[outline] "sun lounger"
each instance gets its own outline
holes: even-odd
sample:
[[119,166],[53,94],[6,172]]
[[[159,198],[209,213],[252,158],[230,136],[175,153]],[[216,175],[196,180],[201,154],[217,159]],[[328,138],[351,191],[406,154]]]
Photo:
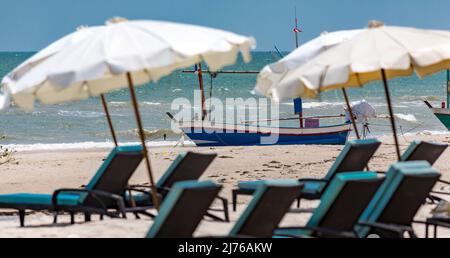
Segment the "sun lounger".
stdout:
[[228,237],[246,237],[271,238],[275,229],[277,228],[285,215],[301,192],[302,186],[297,180],[270,180],[266,181],[262,181],[256,191],[252,200],[232,229]]
[[[20,223],[24,227],[25,213],[26,210],[42,211],[42,210],[55,211],[55,224],[59,211],[70,212],[72,223],[74,223],[74,212],[83,212],[86,216],[86,220],[90,220],[90,214],[97,214],[117,217],[120,214],[125,217],[124,192],[128,184],[129,180],[143,159],[142,146],[127,146],[125,147],[117,147],[113,149],[102,165],[86,187],[82,189],[61,189],[56,191],[52,194],[27,194],[29,193],[0,195],[0,208],[9,209],[14,209],[19,211]],[[109,212],[112,208],[117,212]]]
[[[326,175],[323,179],[299,179],[304,185],[302,192],[302,198],[313,200],[319,199],[331,180],[338,174],[342,172],[362,171],[367,167],[368,163],[381,144],[381,142],[376,139],[367,139],[363,140],[355,140],[347,142],[347,143]],[[252,195],[258,184],[257,180],[252,182],[240,182],[237,189],[233,190],[233,194],[232,198],[234,211],[236,210],[237,200],[237,196],[241,194],[244,195]]]
[[376,172],[362,172],[341,173],[336,175],[322,196],[321,202],[318,208],[314,212],[305,227],[288,227],[280,228],[275,231],[275,237],[357,237],[354,228],[363,212],[374,196],[384,179],[378,176]]
[[160,208],[159,215],[155,218],[154,223],[147,234],[147,238],[192,238],[196,229],[220,191],[221,187],[210,181],[203,182],[195,181],[186,181],[175,183],[166,197]]
[[[217,154],[203,154],[191,152],[187,152],[179,155],[172,163],[160,179],[157,181],[156,186],[158,193],[164,201],[166,195],[170,192],[173,185],[178,182],[185,181],[199,180],[199,179],[204,173],[217,156]],[[133,193],[133,198],[136,205],[141,208],[138,213],[145,215],[152,216],[153,218],[153,215],[142,210],[142,207],[151,208],[153,205],[151,196],[149,191],[138,191],[135,187],[131,187],[130,190],[138,193]],[[223,210],[212,209],[212,210],[224,212],[225,221],[229,221],[228,206],[228,201],[220,197],[216,197],[223,203]],[[208,212],[207,216],[211,217],[217,220],[223,220]],[[127,206],[133,206],[128,197]]]
[[401,158],[402,161],[419,161],[421,160],[429,162],[432,166],[435,163],[448,147],[448,145],[446,144],[435,143],[415,140],[417,141],[412,142],[406,151],[403,154]]
[[416,236],[412,226],[416,213],[425,201],[427,197],[440,177],[440,174],[425,161],[411,161],[407,162],[402,162],[395,164],[391,167],[386,175],[386,180],[380,188],[369,205],[360,218],[356,231],[359,237],[366,237],[372,235],[377,235],[383,237],[403,237],[406,232],[412,237]]

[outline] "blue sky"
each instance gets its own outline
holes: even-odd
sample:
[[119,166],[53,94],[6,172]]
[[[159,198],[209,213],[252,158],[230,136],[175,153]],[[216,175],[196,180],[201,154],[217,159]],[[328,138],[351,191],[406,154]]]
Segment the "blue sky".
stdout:
[[275,44],[282,50],[292,50],[294,46],[294,37],[292,32],[294,21],[294,9],[296,5],[303,32],[301,41],[312,39],[324,30],[330,31],[365,27],[369,19],[379,19],[390,25],[410,26],[427,28],[450,29],[450,1],[440,0],[278,0],[117,0],[2,0],[0,4],[0,51],[33,51],[38,50],[60,37],[71,32],[80,25],[97,25],[114,16],[121,16],[130,19],[151,19],[166,20],[196,24],[220,28],[255,37],[258,42],[258,50],[272,50]]

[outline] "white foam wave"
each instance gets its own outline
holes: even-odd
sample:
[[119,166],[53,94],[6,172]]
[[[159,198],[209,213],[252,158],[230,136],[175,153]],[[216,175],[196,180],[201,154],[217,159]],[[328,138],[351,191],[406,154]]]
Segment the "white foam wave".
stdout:
[[408,114],[396,113],[395,116],[396,117],[399,119],[404,120],[410,122],[418,122],[418,121],[414,115],[412,114]]
[[87,111],[72,111],[60,110],[59,112],[58,110],[58,115],[68,117],[81,117],[88,118],[103,117],[104,115],[105,114],[101,112]]
[[[341,102],[304,102],[303,104],[303,108],[306,109],[317,108],[321,107],[334,106],[341,106],[345,105]],[[283,103],[283,105],[294,106],[294,103],[288,102],[287,103]]]
[[404,135],[408,136],[412,136],[429,135],[449,135],[450,133],[449,131],[444,131],[428,130],[424,130],[419,132],[413,132],[407,133]]
[[[32,144],[13,144],[5,145],[2,147],[21,152],[36,151],[47,151],[70,150],[83,150],[102,149],[106,149],[113,148],[114,144],[111,142],[80,142],[78,143],[66,143],[46,144],[42,143]],[[177,145],[178,141],[153,141],[147,143],[147,147],[172,147]],[[141,143],[135,142],[130,142],[121,144],[119,145],[123,146],[138,145]],[[184,144],[186,146],[194,146],[195,144],[191,141],[185,141]]]

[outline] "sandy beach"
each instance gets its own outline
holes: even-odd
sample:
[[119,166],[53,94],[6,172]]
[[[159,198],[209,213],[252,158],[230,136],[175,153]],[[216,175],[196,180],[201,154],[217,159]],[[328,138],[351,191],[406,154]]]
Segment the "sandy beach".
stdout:
[[[216,181],[224,186],[221,196],[231,199],[231,191],[239,181],[266,179],[289,178],[318,178],[323,177],[341,150],[343,146],[315,145],[303,146],[232,147],[210,148],[151,148],[152,167],[157,179],[165,170],[180,152],[191,151],[203,153],[217,152],[218,157],[202,178]],[[21,152],[14,155],[17,164],[5,164],[0,167],[1,174],[0,181],[0,194],[29,192],[34,193],[52,193],[55,189],[64,188],[77,188],[88,183],[107,154],[107,149],[91,150],[39,152]],[[68,216],[62,216],[60,220],[61,224],[53,225],[51,214],[41,213],[33,213],[26,217],[27,228],[20,228],[17,216],[14,211],[6,210],[0,210],[0,237],[139,237],[143,237],[151,226],[152,221],[145,218],[138,220],[131,216],[126,220],[119,219],[100,221],[95,215],[92,223],[82,223],[82,217],[77,218],[78,224],[73,226],[68,224],[69,220]],[[204,221],[197,231],[196,236],[221,235],[226,235],[246,206],[250,198],[243,197],[239,199],[239,205],[238,212],[231,212],[231,223],[223,223]],[[382,138],[384,143],[370,163],[370,170],[386,170],[395,160],[394,149],[389,137]],[[401,137],[401,146],[404,150],[412,140],[417,139],[437,141],[450,144],[450,135],[431,136],[427,135]],[[442,173],[442,179],[450,180],[450,151],[446,151],[434,166]],[[300,226],[308,220],[309,214],[292,213],[287,215],[281,225]],[[142,164],[132,179],[131,184],[147,184],[148,180]],[[428,218],[432,205],[425,205],[416,216],[418,220]],[[440,229],[439,237],[450,237],[450,230]],[[319,202],[304,202],[303,207],[315,207]],[[416,228],[420,236],[423,236],[423,225]],[[442,190],[445,186],[437,185],[436,189]]]

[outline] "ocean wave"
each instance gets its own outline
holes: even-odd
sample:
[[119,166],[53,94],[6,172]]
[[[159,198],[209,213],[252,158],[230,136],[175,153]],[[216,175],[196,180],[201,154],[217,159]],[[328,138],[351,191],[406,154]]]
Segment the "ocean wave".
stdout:
[[130,106],[130,103],[128,102],[117,101],[115,102],[109,102],[108,105],[112,107],[123,107]]
[[[343,108],[344,103],[342,102],[305,102],[304,101],[303,106],[304,109],[319,108],[330,106],[342,106]],[[282,103],[282,105],[294,106],[294,103],[293,103],[287,102],[289,103]]]
[[159,102],[150,102],[146,101],[148,102],[141,102],[141,104],[139,105],[146,106],[158,106],[162,104]]
[[[145,130],[144,128],[144,134],[145,132],[146,139],[162,139],[166,134],[167,138],[176,138],[181,136],[181,135],[174,132],[170,129],[165,129]],[[119,132],[119,135],[132,136],[139,136],[138,131],[137,129],[130,129],[130,130]]]
[[418,121],[414,115],[412,114],[407,114],[397,113],[393,115],[398,118],[398,119],[410,122],[418,122]]
[[[109,106],[121,108],[119,107],[131,107],[131,103],[129,102],[123,102],[117,101],[119,102],[111,102],[110,101]],[[157,102],[143,101],[145,102],[139,102],[139,105],[142,106],[158,106],[162,104],[163,103]]]
[[443,97],[441,96],[422,96],[410,95],[406,95],[404,96],[398,97],[399,100],[408,101],[422,101],[426,99],[426,100],[431,101],[438,101],[443,99]]
[[88,118],[103,117],[104,115],[104,113],[102,112],[88,111],[79,111],[75,110],[73,111],[61,110],[56,113],[60,116],[69,117],[79,117]]
[[[70,150],[78,150],[101,149],[109,149],[114,147],[114,144],[111,142],[80,142],[76,143],[68,143],[46,144],[42,143],[32,144],[15,144],[3,145],[4,148],[10,149],[14,151],[24,152],[31,151],[47,151]],[[174,141],[155,141],[151,142],[147,142],[146,145],[149,147],[168,147],[175,146],[180,142]],[[139,145],[139,142],[127,142],[119,145],[122,146]],[[195,144],[191,141],[185,141],[184,144],[186,146],[194,146]]]
[[404,135],[409,136],[413,136],[430,135],[446,135],[450,134],[450,132],[448,131],[430,130],[422,130],[424,131],[414,132],[407,133]]

